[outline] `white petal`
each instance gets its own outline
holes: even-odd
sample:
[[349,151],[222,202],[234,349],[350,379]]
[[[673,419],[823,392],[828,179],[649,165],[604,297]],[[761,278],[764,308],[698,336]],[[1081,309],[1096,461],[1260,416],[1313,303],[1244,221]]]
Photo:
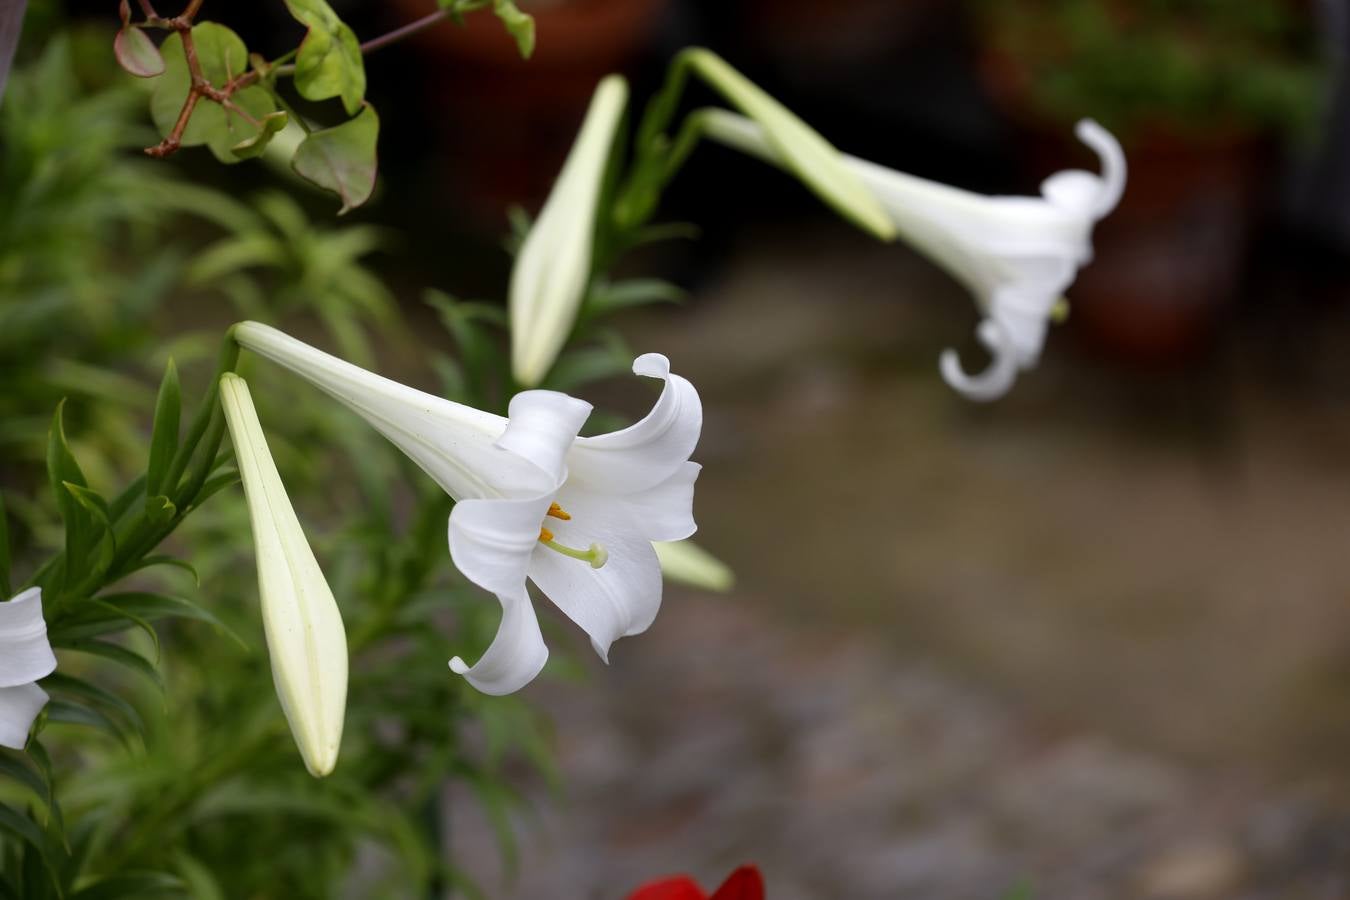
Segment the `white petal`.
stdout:
[[577,439],[568,457],[569,479],[582,483],[593,490],[616,494],[641,491],[657,486],[677,473],[695,449],[702,427],[702,406],[698,393],[689,381],[670,372],[669,360],[661,354],[649,353],[636,358],[633,367],[635,374],[662,379],[666,382],[661,395],[647,417],[625,429],[594,437]]
[[696,463],[686,461],[674,475],[654,487],[631,494],[606,496],[605,500],[622,508],[635,531],[649,541],[670,541],[681,540],[694,534],[697,529],[692,510],[695,483],[702,467]]
[[510,400],[508,423],[503,433],[496,441],[496,446],[509,451],[533,463],[557,482],[562,481],[566,454],[593,408],[590,404],[559,392],[536,390],[518,393]]
[[535,549],[528,573],[531,579],[555,605],[588,634],[597,653],[605,660],[613,640],[647,630],[660,608],[662,586],[659,563],[650,541],[642,537],[632,523],[605,498],[569,490],[567,485],[558,495],[558,502],[573,517],[568,521],[549,519],[547,527],[554,532],[557,542],[583,550],[593,543],[601,544],[609,554],[605,565],[595,570],[587,562],[566,557],[540,544]]
[[55,671],[56,662],[47,637],[47,631],[42,609],[41,588],[35,587],[24,591],[8,602],[0,603],[0,688],[12,687],[36,681]]
[[453,671],[466,677],[477,689],[490,694],[505,694],[520,689],[537,675],[548,656],[524,582],[532,553],[538,543],[541,524],[552,500],[552,492],[533,498],[460,501],[452,511],[449,523],[449,544],[454,564],[467,579],[497,595],[504,612],[497,636],[479,661],[471,668],[457,656],[449,663]]
[[476,689],[491,695],[505,695],[521,689],[536,677],[547,661],[548,651],[541,634],[535,613],[522,581],[514,595],[499,595],[503,610],[502,620],[494,640],[477,663],[470,667],[457,655],[448,663],[452,671],[465,677]]
[[48,700],[48,695],[35,684],[29,683],[15,686],[0,688],[0,746],[16,749],[23,749],[33,722]]
[[989,318],[981,322],[976,333],[979,340],[989,351],[993,357],[988,367],[976,376],[967,375],[962,368],[958,355],[951,349],[944,351],[940,359],[940,367],[943,378],[951,387],[970,399],[983,402],[995,400],[1006,394],[1014,382],[1018,371],[1017,356],[1010,339],[1001,325]]

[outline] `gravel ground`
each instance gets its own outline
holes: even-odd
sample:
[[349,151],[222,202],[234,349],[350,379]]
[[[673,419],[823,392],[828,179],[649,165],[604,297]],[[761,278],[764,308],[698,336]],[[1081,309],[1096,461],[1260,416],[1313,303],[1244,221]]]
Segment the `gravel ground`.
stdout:
[[711,886],[740,861],[755,860],[766,873],[772,900],[991,900],[1023,888],[1046,900],[1164,900],[1339,900],[1350,895],[1350,809],[1337,810],[1314,792],[1275,787],[1231,771],[1188,767],[1096,735],[1061,731],[926,662],[899,661],[868,638],[809,635],[767,625],[751,610],[726,599],[671,595],[653,632],[615,648],[613,666],[585,684],[543,686],[536,697],[557,716],[560,766],[568,784],[560,797],[539,786],[529,792],[539,814],[523,823],[523,857],[515,878],[502,876],[490,827],[467,795],[452,798],[454,854],[495,898],[622,898],[625,888],[671,870],[688,870]]

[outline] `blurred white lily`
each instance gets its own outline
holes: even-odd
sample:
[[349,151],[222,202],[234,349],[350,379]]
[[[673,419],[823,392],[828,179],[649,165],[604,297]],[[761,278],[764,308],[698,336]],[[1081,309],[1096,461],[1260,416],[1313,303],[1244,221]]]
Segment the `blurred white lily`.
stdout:
[[25,745],[33,722],[48,701],[48,695],[35,683],[53,672],[57,664],[48,640],[46,625],[42,610],[41,589],[33,586],[0,605],[0,746],[21,750]]
[[586,633],[602,659],[615,639],[647,630],[659,610],[663,583],[653,542],[686,538],[696,530],[692,515],[693,487],[701,466],[689,461],[702,427],[700,396],[688,381],[671,373],[666,357],[648,353],[634,360],[634,373],[664,380],[664,389],[648,416],[625,430],[585,439],[576,435],[593,407],[564,393],[536,390],[516,394],[505,418],[430,395],[356,367],[262,324],[247,322],[234,327],[238,344],[287,368],[351,408],[392,441],[457,501],[449,519],[449,547],[454,564],[466,578],[497,595],[504,613],[494,642],[472,667],[456,656],[449,666],[486,694],[507,694],[524,686],[541,671],[548,654],[526,589],[526,577]]
[[589,282],[597,211],[603,178],[628,94],[627,84],[620,76],[608,76],[598,84],[583,124],[552,191],[519,250],[510,279],[509,294],[513,374],[519,384],[529,387],[540,383],[551,368],[572,329]]
[[[953,275],[973,293],[985,317],[976,333],[993,358],[986,370],[974,376],[965,373],[954,350],[946,350],[939,361],[943,377],[954,388],[972,400],[993,400],[1008,392],[1019,371],[1036,366],[1050,318],[1080,268],[1092,259],[1091,233],[1095,223],[1111,212],[1119,201],[1126,181],[1126,160],[1117,140],[1091,119],[1077,125],[1077,137],[1098,153],[1102,163],[1101,175],[1073,169],[1054,174],[1042,183],[1040,197],[986,196],[932,182],[846,155],[844,159],[882,203],[902,237]],[[719,141],[777,163],[772,146],[754,122],[718,109],[706,113],[706,132]]]
[[232,373],[221,377],[220,394],[244,487],[255,543],[263,622],[276,690],[296,743],[308,771],[317,778],[331,774],[336,764],[342,738],[348,679],[348,657],[345,630],[337,604],[294,512],[266,443],[246,382]]

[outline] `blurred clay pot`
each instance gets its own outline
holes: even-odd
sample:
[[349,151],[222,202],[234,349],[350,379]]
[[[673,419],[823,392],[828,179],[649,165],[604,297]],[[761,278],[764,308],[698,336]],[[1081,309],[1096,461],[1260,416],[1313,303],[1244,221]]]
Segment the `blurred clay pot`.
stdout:
[[[626,70],[647,49],[669,0],[523,0],[517,4],[535,18],[537,42],[532,59],[521,60],[515,43],[495,16],[485,10],[466,15],[463,26],[445,25],[423,31],[415,40],[426,55],[426,68],[433,80],[424,87],[429,103],[438,105],[443,129],[442,144],[454,170],[465,174],[458,187],[470,210],[489,227],[500,228],[503,210],[517,203],[533,209],[547,193],[582,120],[596,83],[608,73]],[[393,4],[409,22],[427,12],[427,0],[394,0]]]

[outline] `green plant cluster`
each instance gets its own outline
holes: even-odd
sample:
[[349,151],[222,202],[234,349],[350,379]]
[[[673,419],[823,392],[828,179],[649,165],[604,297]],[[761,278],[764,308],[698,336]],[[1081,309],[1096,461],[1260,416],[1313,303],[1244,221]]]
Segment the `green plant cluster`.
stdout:
[[1324,71],[1311,12],[1305,5],[1284,0],[1130,0],[973,0],[997,89],[1030,106],[1036,114],[1067,123],[1089,114],[1117,133],[1161,132],[1184,135],[1245,134],[1256,132],[1300,132],[1313,124],[1319,108]]
[[[94,88],[82,81],[69,38],[56,34],[35,61],[13,74],[1,119],[0,308],[6,446],[0,488],[9,508],[0,513],[0,593],[39,583],[60,669],[42,683],[53,698],[25,752],[0,750],[0,898],[229,897],[323,898],[342,895],[359,871],[362,896],[430,896],[452,888],[475,894],[444,853],[446,784],[467,784],[499,829],[508,863],[522,800],[511,784],[531,769],[553,778],[546,720],[518,698],[486,698],[446,672],[447,645],[482,648],[496,629],[496,611],[452,572],[445,546],[446,497],[398,461],[366,426],[334,406],[304,402],[289,383],[258,372],[260,404],[283,475],[326,528],[318,544],[350,623],[354,678],[344,763],[328,781],[314,782],[298,763],[263,650],[246,514],[222,432],[211,372],[237,365],[232,343],[214,363],[221,298],[241,314],[319,325],[350,357],[373,356],[371,333],[396,342],[406,330],[384,284],[366,262],[384,236],[371,228],[319,226],[280,188],[243,201],[181,181],[171,166],[143,159],[142,95],[119,78]],[[436,302],[457,352],[438,359],[446,393],[483,406],[504,405],[506,361],[485,309],[440,296]],[[569,663],[557,653],[552,671],[566,675]]]

